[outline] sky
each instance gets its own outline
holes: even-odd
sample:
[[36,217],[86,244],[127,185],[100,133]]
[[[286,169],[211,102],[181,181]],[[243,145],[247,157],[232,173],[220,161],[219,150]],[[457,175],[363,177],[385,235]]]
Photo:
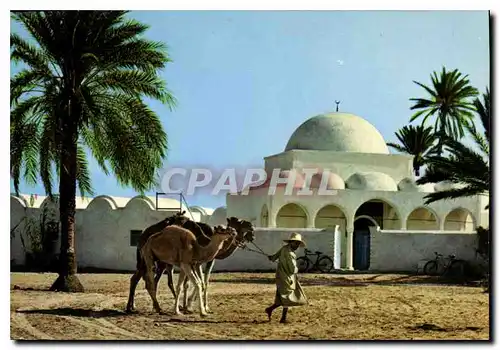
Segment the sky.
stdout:
[[[471,84],[483,92],[489,84],[489,20],[487,11],[209,11],[132,11],[128,16],[150,25],[147,38],[166,43],[173,62],[161,73],[179,103],[173,111],[154,101],[149,105],[158,113],[168,136],[169,151],[165,166],[205,166],[215,169],[231,167],[264,167],[264,157],[282,152],[293,131],[309,117],[335,110],[335,100],[341,100],[339,111],[360,115],[376,127],[387,142],[396,142],[395,131],[407,124],[412,114],[410,97],[425,97],[425,92],[412,81],[430,84],[430,73],[445,66],[449,71],[456,68],[469,76]],[[121,187],[112,176],[105,175],[91,159],[92,182],[96,195],[133,196],[137,194],[132,188]],[[225,205],[225,195],[214,196],[200,194],[186,198],[189,204],[215,208]],[[42,184],[32,187],[22,183],[21,193],[45,194]],[[19,24],[11,22],[11,31],[25,35]],[[11,65],[11,76],[19,69]]]

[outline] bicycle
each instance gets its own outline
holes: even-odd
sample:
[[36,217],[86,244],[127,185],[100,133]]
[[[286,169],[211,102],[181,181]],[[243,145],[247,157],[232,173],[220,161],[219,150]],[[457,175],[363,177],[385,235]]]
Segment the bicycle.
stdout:
[[[461,276],[465,273],[466,262],[465,260],[457,259],[454,254],[450,255],[446,258],[441,254],[434,252],[435,256],[433,260],[428,261],[424,266],[423,272],[427,275],[435,275],[456,277]],[[442,268],[440,275],[438,272],[438,268],[440,264]]]
[[[297,264],[299,272],[303,273],[307,271],[311,268],[312,269],[316,269],[324,273],[330,272],[333,268],[333,260],[329,257],[325,255],[321,252],[317,251],[313,253],[313,252],[307,249],[304,249],[305,255],[297,259]],[[314,262],[307,256],[313,256],[316,255],[316,261]]]

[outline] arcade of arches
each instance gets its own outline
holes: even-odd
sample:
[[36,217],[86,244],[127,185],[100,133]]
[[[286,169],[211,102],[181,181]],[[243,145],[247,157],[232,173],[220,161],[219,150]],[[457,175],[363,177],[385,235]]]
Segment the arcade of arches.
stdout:
[[[339,225],[341,253],[341,265],[360,270],[368,270],[370,263],[370,226],[378,226],[383,230],[401,230],[403,221],[398,212],[392,205],[382,200],[371,200],[362,204],[355,212],[353,232],[347,232],[347,216],[336,204],[330,204],[323,207],[309,221],[308,213],[304,207],[295,203],[288,203],[281,207],[276,216],[276,228],[308,228],[308,221],[310,226],[320,229],[334,229],[335,226]],[[472,231],[475,226],[475,222],[469,211],[459,208],[448,213],[442,224],[434,212],[428,208],[420,207],[412,211],[405,219],[407,230],[432,231],[443,229],[449,231]],[[269,223],[269,209],[264,205],[261,212],[261,225],[267,227]]]
[[[405,219],[407,230],[432,231],[440,230],[451,231],[465,231],[469,232],[474,230],[476,225],[475,221],[471,214],[468,210],[461,208],[454,209],[447,214],[442,224],[434,212],[428,208],[420,207],[413,210]],[[369,217],[372,221],[373,226],[379,226],[384,230],[398,230],[402,229],[402,221],[398,214],[397,210],[390,204],[381,200],[372,200],[362,204],[357,210],[354,218],[363,217]],[[283,228],[304,228],[308,227],[308,215],[311,215],[301,205],[294,203],[289,203],[280,208],[276,216],[276,227]],[[339,207],[334,204],[330,204],[321,208],[316,214],[312,221],[315,225],[312,227],[322,229],[333,228],[338,224],[340,231],[345,231],[347,223],[347,219],[345,214]],[[261,212],[261,226],[266,228],[269,224],[269,212],[267,206],[263,205]]]

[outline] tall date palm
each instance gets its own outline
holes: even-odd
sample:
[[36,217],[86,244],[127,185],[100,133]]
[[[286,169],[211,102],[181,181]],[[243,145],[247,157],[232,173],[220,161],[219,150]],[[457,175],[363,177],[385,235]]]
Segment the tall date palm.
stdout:
[[27,40],[15,33],[11,34],[11,60],[25,67],[11,79],[11,173],[17,193],[21,177],[32,184],[40,177],[48,195],[53,196],[54,169],[59,180],[59,204],[61,227],[60,274],[50,290],[78,292],[84,290],[76,275],[77,269],[74,246],[75,238],[75,200],[77,183],[82,195],[92,191],[85,149],[88,149],[106,174],[113,173],[121,184],[143,192],[154,187],[158,170],[162,165],[167,149],[167,136],[157,115],[143,100],[148,98],[160,101],[171,108],[176,102],[158,73],[170,60],[164,44],[143,38],[148,26],[126,17],[126,11],[14,11],[11,18],[23,25],[31,37]]
[[447,136],[452,138],[458,140],[464,136],[464,128],[473,119],[474,105],[470,99],[475,97],[478,93],[477,89],[471,86],[467,75],[464,75],[456,69],[452,71],[448,71],[443,67],[439,77],[437,72],[433,72],[431,76],[432,87],[427,86],[419,82],[413,81],[423,89],[430,95],[426,98],[411,98],[410,101],[414,101],[413,106],[409,109],[418,111],[411,117],[410,123],[421,116],[423,125],[430,116],[435,116],[435,123],[434,127],[435,131],[439,136],[436,152],[442,155],[443,147],[443,139]]
[[485,95],[483,93],[483,102],[479,99],[474,100],[476,111],[484,130],[484,134],[478,130],[473,122],[468,123],[465,127],[474,142],[474,146],[470,146],[460,141],[455,140],[451,137],[445,138],[443,143],[449,153],[445,156],[434,155],[427,158],[426,163],[428,167],[425,173],[421,178],[417,180],[417,184],[434,183],[444,181],[448,181],[454,184],[460,184],[461,186],[442,191],[434,192],[425,196],[426,204],[445,199],[450,199],[462,197],[487,194],[490,190],[491,176],[489,161],[490,153],[491,118],[490,111],[490,96],[488,88]]

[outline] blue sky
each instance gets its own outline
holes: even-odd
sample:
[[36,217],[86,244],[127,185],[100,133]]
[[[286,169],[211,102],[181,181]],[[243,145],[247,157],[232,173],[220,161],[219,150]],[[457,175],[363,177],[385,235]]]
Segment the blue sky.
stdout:
[[[471,83],[482,92],[489,83],[489,25],[487,11],[269,11],[132,11],[130,16],[151,26],[147,37],[167,43],[173,62],[162,73],[179,104],[173,112],[156,102],[150,105],[160,116],[169,138],[169,151],[166,166],[181,165],[204,165],[219,169],[231,166],[263,166],[263,157],[283,151],[289,137],[302,122],[316,114],[335,110],[335,100],[341,100],[340,111],[353,113],[365,118],[377,128],[387,141],[395,141],[394,131],[407,124],[411,115],[409,98],[422,96],[424,91],[411,81],[430,83],[430,73],[444,66],[449,69],[457,68],[470,77]],[[129,197],[136,194],[133,189],[120,187],[113,177],[106,177],[92,160],[92,176],[95,193]],[[187,199],[190,205],[200,205],[214,208],[225,204],[225,196],[198,195]],[[22,184],[21,192],[44,194],[43,186],[30,187]],[[11,30],[22,34],[19,25],[11,23]]]

